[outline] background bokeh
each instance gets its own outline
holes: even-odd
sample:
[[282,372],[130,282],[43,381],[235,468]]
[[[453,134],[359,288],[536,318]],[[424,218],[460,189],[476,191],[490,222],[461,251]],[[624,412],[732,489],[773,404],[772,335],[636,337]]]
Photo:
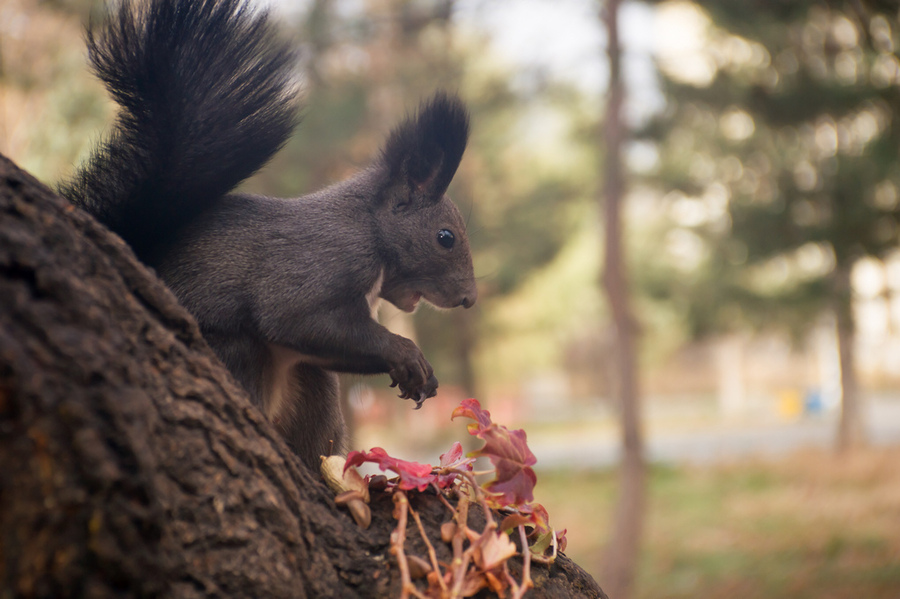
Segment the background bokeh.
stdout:
[[[626,104],[624,238],[636,331],[648,491],[634,597],[900,597],[900,121],[900,26],[896,1],[713,0],[705,2],[624,2],[619,11]],[[601,279],[603,260],[602,184],[607,88],[605,2],[586,0],[282,0],[272,5],[285,30],[305,49],[298,70],[304,80],[304,121],[287,147],[244,188],[280,196],[300,195],[345,177],[368,164],[389,128],[437,88],[458,91],[472,111],[472,140],[450,192],[467,218],[481,295],[475,309],[440,312],[422,308],[411,318],[385,306],[379,317],[392,329],[417,340],[442,381],[439,395],[415,413],[378,377],[344,377],[348,413],[354,414],[354,448],[384,447],[394,455],[430,463],[466,430],[448,417],[461,398],[477,396],[497,422],[525,429],[538,462],[537,500],[549,509],[553,526],[568,529],[569,553],[601,582],[618,489],[619,417],[614,356],[619,352]],[[0,151],[50,185],[69,174],[115,115],[114,107],[86,68],[82,32],[90,14],[103,18],[95,0],[3,0],[0,4]],[[840,422],[843,402],[857,407],[858,418]]]

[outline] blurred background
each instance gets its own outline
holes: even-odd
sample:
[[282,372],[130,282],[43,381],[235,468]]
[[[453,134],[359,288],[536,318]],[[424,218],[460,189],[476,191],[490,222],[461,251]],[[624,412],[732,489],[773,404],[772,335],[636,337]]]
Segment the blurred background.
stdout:
[[[552,526],[568,529],[568,553],[614,597],[900,598],[900,80],[898,4],[895,0],[719,0],[700,3],[573,0],[282,0],[272,2],[286,33],[303,45],[304,120],[290,144],[245,188],[279,196],[300,195],[350,175],[367,164],[390,128],[437,88],[457,91],[471,107],[473,137],[450,192],[467,219],[481,295],[475,309],[439,312],[425,308],[410,317],[385,306],[379,318],[391,329],[417,340],[441,381],[440,393],[416,413],[389,388],[387,377],[345,377],[344,386],[356,448],[384,447],[395,456],[431,463],[455,440],[466,440],[464,424],[448,417],[462,398],[477,397],[499,423],[525,430],[538,461],[536,499],[549,509]],[[2,0],[0,7],[0,151],[50,185],[71,173],[116,112],[86,68],[82,32],[96,0]]]

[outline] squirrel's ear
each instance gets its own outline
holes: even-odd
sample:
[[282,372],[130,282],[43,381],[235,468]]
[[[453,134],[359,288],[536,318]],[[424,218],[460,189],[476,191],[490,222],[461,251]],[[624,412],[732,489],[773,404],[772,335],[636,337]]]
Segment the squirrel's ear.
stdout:
[[382,150],[381,160],[388,172],[392,184],[400,184],[409,189],[409,197],[407,201],[415,204],[440,201],[457,170],[468,140],[469,124],[468,110],[458,97],[440,91],[420,107],[417,115],[404,121],[391,132]]

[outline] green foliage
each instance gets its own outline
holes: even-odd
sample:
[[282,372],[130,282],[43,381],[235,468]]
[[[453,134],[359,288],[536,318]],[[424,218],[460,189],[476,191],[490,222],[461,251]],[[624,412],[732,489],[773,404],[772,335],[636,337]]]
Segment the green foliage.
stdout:
[[849,3],[793,2],[713,2],[702,3],[714,25],[708,42],[716,71],[708,85],[679,82],[674,75],[663,76],[663,89],[669,101],[667,110],[643,130],[640,136],[658,142],[660,162],[652,183],[671,191],[665,201],[677,229],[705,249],[687,279],[660,270],[646,280],[651,293],[680,303],[696,335],[737,325],[784,325],[800,329],[815,321],[835,287],[835,272],[848,271],[861,256],[883,257],[897,247],[900,212],[900,67],[895,50],[900,42],[895,16],[874,5],[862,16]]

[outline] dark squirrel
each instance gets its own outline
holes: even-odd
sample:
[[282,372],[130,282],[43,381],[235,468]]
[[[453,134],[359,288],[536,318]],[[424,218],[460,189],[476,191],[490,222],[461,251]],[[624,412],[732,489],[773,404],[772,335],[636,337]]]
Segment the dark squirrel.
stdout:
[[142,261],[152,266],[196,319],[207,342],[308,466],[317,467],[319,456],[344,451],[345,424],[339,405],[336,372],[388,373],[403,397],[420,402],[435,395],[438,384],[430,365],[413,341],[391,333],[372,318],[380,297],[409,313],[421,298],[441,308],[473,305],[477,294],[464,220],[445,192],[459,165],[468,139],[468,112],[458,97],[440,92],[420,106],[417,114],[394,128],[370,166],[350,179],[309,195],[288,200],[231,192],[284,145],[296,125],[299,108],[295,70],[296,54],[291,45],[281,40],[266,12],[252,8],[247,0],[152,0],[123,3],[101,24],[87,28],[89,62],[120,108],[114,128],[59,191],[124,238]]

